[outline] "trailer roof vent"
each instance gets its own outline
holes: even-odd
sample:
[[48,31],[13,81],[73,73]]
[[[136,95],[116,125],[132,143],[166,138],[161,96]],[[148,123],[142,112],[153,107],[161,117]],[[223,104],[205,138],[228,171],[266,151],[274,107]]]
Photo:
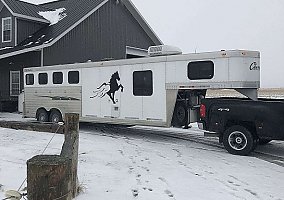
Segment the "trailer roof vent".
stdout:
[[182,54],[182,52],[180,48],[172,46],[166,45],[160,45],[158,46],[150,46],[148,50],[148,55],[152,57],[157,56],[173,55],[177,55]]

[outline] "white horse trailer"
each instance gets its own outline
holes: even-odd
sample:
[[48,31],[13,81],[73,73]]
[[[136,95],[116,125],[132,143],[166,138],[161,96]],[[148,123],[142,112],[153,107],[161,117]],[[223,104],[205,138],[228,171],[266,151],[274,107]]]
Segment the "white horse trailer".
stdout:
[[[56,122],[62,120],[65,113],[79,113],[81,121],[100,123],[107,123],[131,125],[147,125],[168,127],[173,126],[179,127],[196,121],[199,113],[197,108],[201,98],[205,97],[207,89],[234,89],[253,99],[257,98],[257,90],[260,85],[260,53],[255,51],[234,50],[232,51],[225,51],[202,53],[169,55],[177,52],[169,52],[165,55],[133,59],[80,63],[64,65],[50,66],[24,69],[25,82],[24,91],[24,117],[35,117],[40,121],[51,121]],[[164,47],[150,47],[149,51],[151,55],[163,54]]]

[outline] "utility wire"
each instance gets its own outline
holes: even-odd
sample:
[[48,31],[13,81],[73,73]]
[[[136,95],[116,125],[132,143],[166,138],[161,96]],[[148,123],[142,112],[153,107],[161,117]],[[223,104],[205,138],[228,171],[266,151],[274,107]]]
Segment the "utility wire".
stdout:
[[[58,131],[60,127],[64,125],[64,123],[60,123],[62,122],[58,123],[59,126],[58,127],[51,138],[48,143],[45,147],[41,154],[42,156],[46,150],[54,138]],[[26,182],[27,178],[27,176],[24,181],[22,183],[17,191],[19,192],[25,182]]]

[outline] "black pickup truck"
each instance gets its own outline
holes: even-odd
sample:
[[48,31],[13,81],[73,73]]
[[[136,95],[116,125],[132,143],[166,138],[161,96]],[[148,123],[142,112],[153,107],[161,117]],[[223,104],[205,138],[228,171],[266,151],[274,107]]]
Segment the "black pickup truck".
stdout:
[[284,100],[279,100],[259,99],[255,101],[249,99],[229,98],[206,98],[201,100],[199,128],[203,129],[208,134],[212,133],[218,136],[220,141],[228,152],[237,155],[247,155],[254,150],[258,144],[266,144],[273,140],[284,140]]

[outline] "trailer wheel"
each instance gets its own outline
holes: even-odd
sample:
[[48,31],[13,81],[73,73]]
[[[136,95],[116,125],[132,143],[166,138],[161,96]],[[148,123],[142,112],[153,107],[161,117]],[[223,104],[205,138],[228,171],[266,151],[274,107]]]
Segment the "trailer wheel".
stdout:
[[60,111],[56,110],[52,110],[50,116],[49,117],[49,121],[55,123],[61,122],[62,120],[62,115]]
[[37,121],[42,122],[48,122],[49,117],[48,112],[44,109],[39,109],[36,114],[36,117]]
[[256,146],[256,141],[250,131],[244,127],[239,125],[229,127],[227,130],[225,130],[223,137],[223,143],[226,150],[230,153],[236,155],[242,155],[244,156],[249,154]]
[[259,139],[258,144],[261,145],[265,145],[272,141],[273,140],[267,139]]
[[187,121],[186,116],[188,115],[186,114],[187,110],[185,104],[182,102],[177,102],[175,108],[173,117],[172,124],[174,127],[180,127],[184,126]]

